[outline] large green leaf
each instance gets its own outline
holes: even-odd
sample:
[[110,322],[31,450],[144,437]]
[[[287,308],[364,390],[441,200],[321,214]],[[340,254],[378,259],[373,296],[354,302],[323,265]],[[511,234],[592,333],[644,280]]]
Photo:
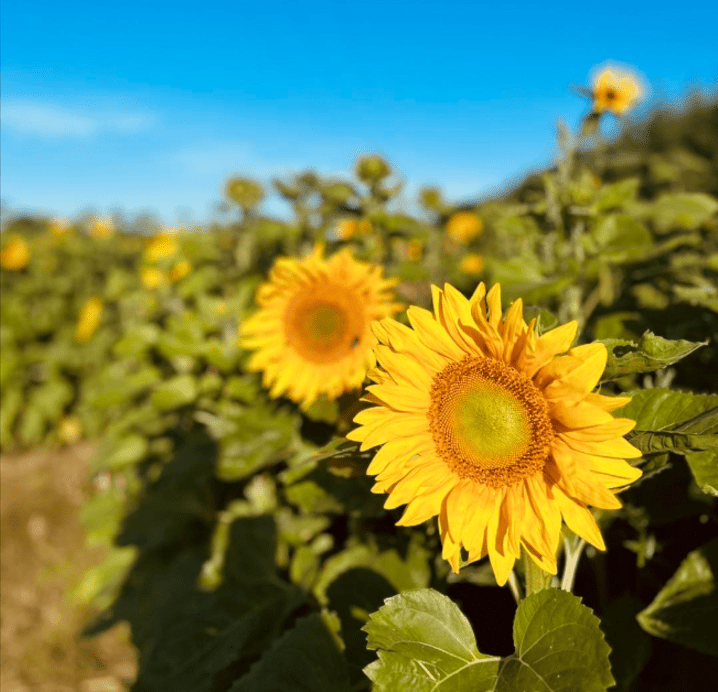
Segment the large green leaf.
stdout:
[[696,193],[671,193],[662,195],[655,203],[651,211],[658,231],[663,232],[679,229],[693,230],[698,228],[718,211],[718,201],[709,195],[698,192]]
[[718,395],[700,395],[663,389],[647,389],[632,394],[631,402],[616,412],[617,416],[626,417],[636,420],[637,425],[630,438],[631,443],[640,449],[645,456],[652,456],[656,460],[668,461],[664,454],[668,452],[685,455],[698,484],[706,493],[715,494],[718,483],[716,476],[718,440]]
[[593,230],[593,237],[597,243],[602,259],[616,263],[632,261],[642,258],[650,250],[652,243],[652,235],[642,223],[627,215],[609,215],[602,218]]
[[563,691],[602,692],[615,683],[610,671],[609,656],[610,650],[599,627],[599,621],[590,609],[582,605],[580,599],[567,592],[555,589],[545,589],[528,597],[521,602],[514,621],[514,643],[517,651],[502,662],[494,692],[515,692],[519,690],[531,690],[537,692],[556,692]]
[[638,178],[629,178],[613,183],[602,185],[597,192],[595,204],[596,211],[601,212],[617,208],[621,208],[634,199],[641,182]]
[[697,483],[703,492],[718,497],[718,450],[713,449],[700,452],[691,452],[686,455],[686,459]]
[[652,372],[666,367],[684,358],[707,342],[694,342],[683,340],[668,340],[647,331],[643,335],[638,343],[620,339],[606,339],[602,340],[608,351],[608,358],[605,370],[601,378],[602,382],[614,380],[629,374]]
[[478,650],[470,623],[455,604],[447,597],[431,589],[423,589],[404,592],[387,600],[382,608],[372,615],[364,629],[368,634],[368,649],[379,649],[379,659],[365,668],[365,673],[373,681],[375,692],[446,692],[453,690],[490,691],[495,685],[500,658],[481,654]]
[[104,469],[118,470],[135,464],[142,460],[146,455],[148,451],[148,441],[146,437],[132,433],[120,439],[109,439],[104,445],[99,454],[93,462],[93,469],[97,471]]
[[679,430],[685,433],[700,434],[709,434],[718,432],[718,414],[715,410],[718,405],[718,394],[704,395],[654,388],[629,393],[632,402],[616,411],[614,415],[631,418],[636,421],[636,429],[653,431],[668,430]]
[[599,622],[590,609],[582,605],[579,598],[561,590],[547,589],[525,598],[519,606],[514,623],[515,654],[504,659],[484,655],[478,651],[470,623],[450,599],[430,589],[423,589],[404,593],[387,600],[385,605],[373,615],[364,629],[368,634],[368,648],[379,650],[379,659],[364,670],[374,683],[376,692],[440,692],[459,690],[502,692],[529,690],[533,692],[602,692],[614,683],[608,658],[610,650],[599,627]]
[[163,382],[155,388],[152,394],[152,403],[155,408],[161,411],[165,411],[175,409],[190,403],[195,399],[198,393],[196,380],[192,375],[184,374],[175,377]]
[[298,620],[294,628],[288,631],[272,645],[247,674],[233,684],[228,692],[349,692],[350,688],[348,671],[346,662],[320,615],[315,613]]
[[718,538],[699,549],[691,552],[681,564],[674,576],[669,580],[650,605],[638,615],[638,621],[645,630],[655,636],[668,639],[705,653],[718,655],[718,628],[716,624],[718,617],[718,591],[716,587],[716,576],[718,572]]

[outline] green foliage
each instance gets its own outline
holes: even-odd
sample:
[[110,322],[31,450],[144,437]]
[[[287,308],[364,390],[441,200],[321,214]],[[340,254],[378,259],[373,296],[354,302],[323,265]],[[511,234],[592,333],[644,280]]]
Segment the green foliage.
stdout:
[[649,331],[643,335],[638,343],[619,339],[603,339],[608,351],[608,359],[606,367],[601,379],[602,382],[614,380],[629,374],[652,372],[670,366],[706,344],[681,340],[671,341],[655,335]]
[[368,648],[378,650],[378,659],[364,670],[378,691],[391,690],[398,692],[417,690],[429,692],[462,689],[510,692],[521,689],[555,692],[574,689],[603,691],[614,684],[608,660],[609,649],[599,628],[597,618],[575,596],[559,590],[547,589],[529,596],[519,605],[514,622],[515,654],[505,658],[488,656],[479,652],[469,622],[452,601],[432,589],[405,592],[387,601],[364,628],[368,635]]
[[718,590],[716,586],[716,576],[718,572],[718,540],[714,540],[701,548],[690,553],[682,563],[677,571],[656,596],[652,603],[638,615],[638,621],[645,630],[655,636],[668,639],[709,654],[718,655],[718,631],[715,625],[716,614],[718,613]]
[[478,651],[470,624],[454,603],[446,597],[430,589],[405,592],[388,600],[364,628],[368,635],[368,649],[379,649],[379,659],[364,670],[378,692],[412,690],[427,692],[444,690],[471,689],[477,692],[494,689],[500,658],[482,654]]
[[639,448],[649,460],[651,471],[664,466],[668,460],[668,452],[685,456],[700,487],[709,494],[715,494],[716,478],[716,456],[718,448],[718,395],[700,395],[663,389],[649,389],[632,393],[632,401],[615,414],[636,420],[636,427],[630,438],[632,444]]

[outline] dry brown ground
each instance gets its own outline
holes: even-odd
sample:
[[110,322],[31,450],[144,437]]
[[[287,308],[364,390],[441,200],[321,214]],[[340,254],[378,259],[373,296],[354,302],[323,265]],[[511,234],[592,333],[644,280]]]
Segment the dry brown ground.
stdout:
[[67,596],[67,590],[77,583],[86,568],[101,561],[103,550],[86,548],[79,515],[87,490],[86,477],[92,450],[88,443],[60,451],[41,450],[15,456],[5,455],[0,462],[0,507],[1,511],[0,554],[1,565],[0,686],[3,692],[119,692],[127,689],[136,672],[136,658],[125,628],[119,627],[93,640],[79,640],[78,633],[90,614],[89,610],[72,603]]

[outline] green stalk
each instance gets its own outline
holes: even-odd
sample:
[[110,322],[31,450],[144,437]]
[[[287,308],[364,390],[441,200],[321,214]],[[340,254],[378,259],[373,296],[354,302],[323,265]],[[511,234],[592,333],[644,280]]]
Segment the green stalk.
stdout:
[[538,592],[551,586],[552,575],[539,567],[529,555],[526,550],[522,550],[522,554],[525,576],[525,588],[527,596]]

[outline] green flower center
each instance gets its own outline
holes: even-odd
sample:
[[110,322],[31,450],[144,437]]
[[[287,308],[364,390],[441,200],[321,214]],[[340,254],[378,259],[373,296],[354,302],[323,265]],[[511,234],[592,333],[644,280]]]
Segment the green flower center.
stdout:
[[496,388],[492,382],[477,380],[455,400],[453,410],[453,422],[457,438],[479,465],[488,468],[504,466],[522,455],[528,444],[530,433],[529,423],[526,411],[517,399],[506,392]]
[[431,394],[431,403],[428,414],[430,426],[437,452],[461,478],[469,478],[494,487],[511,485],[543,468],[550,451],[550,444],[554,434],[545,399],[529,378],[513,368],[491,358],[467,358],[449,365],[435,376]]

